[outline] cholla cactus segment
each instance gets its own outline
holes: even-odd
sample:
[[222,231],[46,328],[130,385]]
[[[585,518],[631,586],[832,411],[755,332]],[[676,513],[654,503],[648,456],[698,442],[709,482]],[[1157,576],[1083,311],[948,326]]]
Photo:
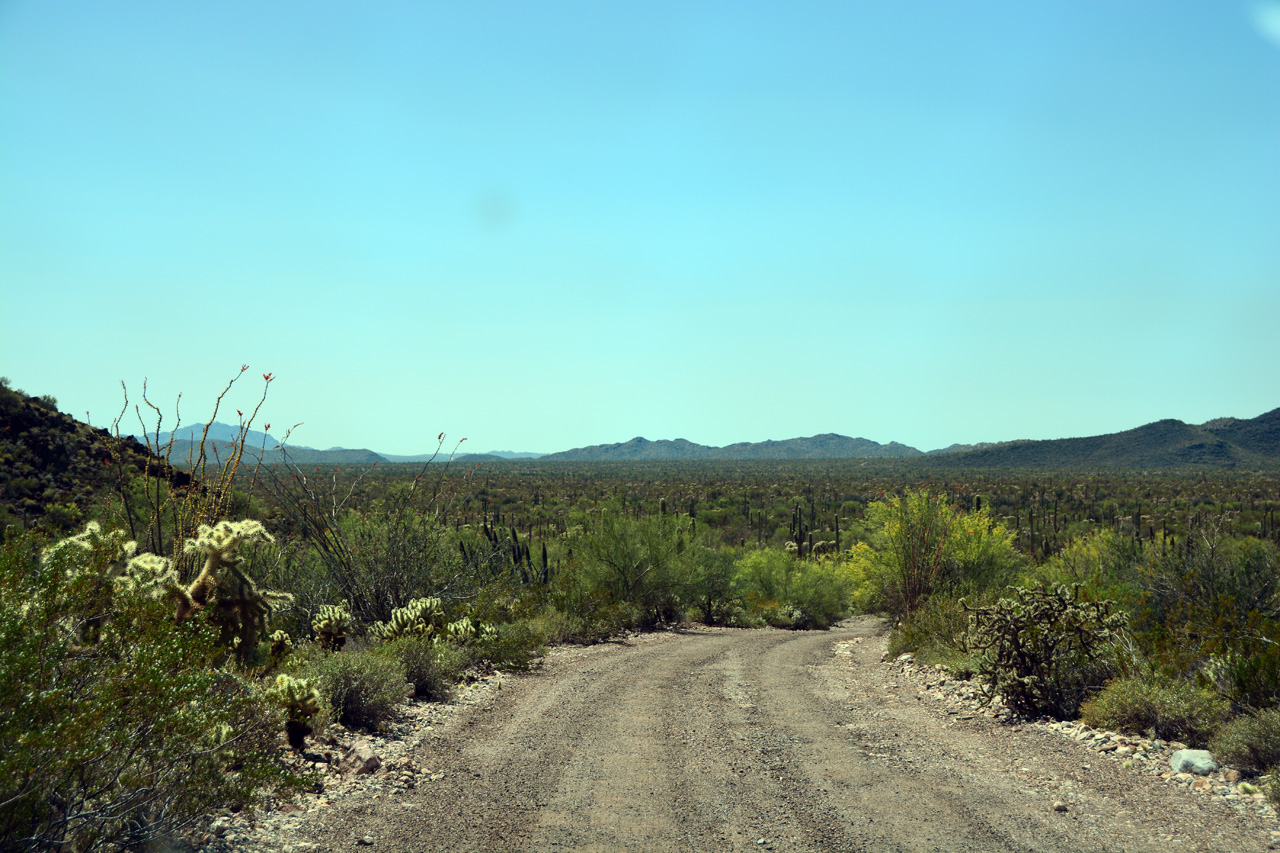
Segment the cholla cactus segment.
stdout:
[[176,570],[169,559],[152,554],[142,554],[129,560],[122,575],[113,579],[117,594],[133,593],[152,599],[171,598],[179,602],[185,600],[187,594],[180,584]]
[[43,550],[42,559],[45,564],[63,567],[68,582],[89,585],[78,598],[79,604],[76,614],[63,621],[69,631],[75,634],[81,643],[97,643],[111,618],[115,594],[131,585],[126,579],[128,563],[134,559],[137,551],[136,542],[127,540],[124,532],[119,530],[104,531],[98,522],[91,520],[80,534],[63,539]]
[[271,645],[269,654],[274,658],[278,658],[282,657],[290,651],[292,647],[292,640],[289,634],[282,630],[276,630],[271,634],[269,638]]
[[268,533],[260,522],[250,519],[235,522],[224,520],[213,526],[203,525],[199,526],[196,538],[188,539],[184,545],[184,553],[201,553],[211,556],[216,555],[223,564],[231,564],[239,560],[234,553],[241,545],[254,542],[275,542],[274,538]]
[[352,627],[352,620],[349,612],[341,605],[322,605],[312,623],[312,628],[316,631],[319,641],[323,647],[331,651],[339,651],[345,643],[347,635]]
[[261,636],[265,634],[270,617],[277,609],[292,602],[292,595],[259,589],[252,579],[237,566],[232,568],[229,574],[217,587],[216,604],[211,613],[210,620],[221,627],[221,641],[234,647],[242,661],[250,654]]
[[306,737],[312,733],[311,724],[312,719],[320,710],[320,692],[306,680],[294,678],[286,674],[281,674],[272,688],[267,691],[267,695],[284,707],[288,715],[285,728],[288,741],[291,747],[299,751],[303,749]]
[[[250,519],[236,522],[224,520],[213,526],[201,525],[198,529],[197,536],[186,541],[183,550],[185,554],[204,554],[207,558],[200,574],[186,591],[194,606],[203,607],[214,597],[224,571],[238,567],[243,558],[234,553],[241,545],[253,542],[275,542],[260,522]],[[190,614],[179,611],[180,621]]]
[[213,751],[224,764],[232,764],[237,758],[235,749],[232,745],[236,737],[236,732],[232,726],[224,722],[214,727],[203,739],[203,747]]
[[[103,531],[99,521],[89,521],[81,533],[62,539],[45,549],[42,556],[46,561],[66,551],[79,552],[82,557],[94,554],[102,554],[108,562],[105,573],[110,578],[124,573],[126,565],[137,554],[137,545],[135,541],[127,540],[124,531],[120,530]],[[68,574],[77,574],[86,570],[84,562],[73,559]]]
[[295,678],[286,674],[282,674],[277,677],[274,686],[267,691],[269,697],[283,706],[292,720],[307,722],[320,711],[320,695],[318,690],[305,679]]

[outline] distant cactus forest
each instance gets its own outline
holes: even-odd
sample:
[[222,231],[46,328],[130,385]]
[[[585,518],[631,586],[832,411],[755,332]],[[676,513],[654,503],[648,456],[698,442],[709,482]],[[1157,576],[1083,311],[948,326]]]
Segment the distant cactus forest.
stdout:
[[550,644],[595,643],[636,631],[675,630],[696,623],[746,629],[824,630],[854,613],[884,614],[892,648],[944,666],[1027,716],[1083,717],[1093,724],[1210,747],[1280,792],[1271,771],[1280,761],[1280,471],[1121,472],[932,468],[928,460],[592,463],[513,461],[476,465],[451,461],[448,437],[430,463],[327,466],[259,461],[243,444],[257,412],[244,412],[240,441],[188,443],[185,457],[89,427],[57,411],[56,399],[30,396],[0,380],[0,744],[0,849],[81,850],[140,848],[172,838],[223,807],[240,809],[317,784],[298,760],[334,722],[376,731],[408,701],[447,701],[453,686],[484,671],[529,669]]

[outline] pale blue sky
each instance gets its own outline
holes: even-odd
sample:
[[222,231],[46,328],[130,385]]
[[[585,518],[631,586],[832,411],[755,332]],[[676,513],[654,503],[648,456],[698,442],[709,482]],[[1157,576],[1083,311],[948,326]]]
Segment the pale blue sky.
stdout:
[[[1210,0],[979,2],[106,3],[0,0],[0,373],[31,393],[56,395],[63,410],[106,426],[120,409],[120,380],[170,403],[181,391],[183,422],[199,421],[240,363],[277,376],[258,425],[302,422],[295,443],[419,453],[443,430],[470,448],[551,451],[642,436],[719,444],[835,432],[929,449],[957,442],[1094,435],[1166,418],[1253,417],[1280,404],[1280,5]],[[232,409],[256,396],[247,378]]]

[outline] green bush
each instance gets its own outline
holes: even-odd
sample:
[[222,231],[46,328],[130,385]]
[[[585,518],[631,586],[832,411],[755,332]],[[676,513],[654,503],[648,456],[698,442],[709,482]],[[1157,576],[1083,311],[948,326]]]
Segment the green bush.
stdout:
[[1125,615],[1111,612],[1112,601],[1085,601],[1078,586],[1035,589],[1014,588],[1012,598],[1002,598],[994,605],[971,609],[971,626],[965,640],[966,650],[974,655],[977,674],[988,697],[1000,695],[1014,712],[1033,715],[1045,714],[1061,719],[1075,718],[1081,703],[1118,673],[1115,645],[1125,624]]
[[411,684],[417,697],[433,701],[447,701],[452,694],[453,685],[457,682],[466,666],[466,654],[454,645],[419,636],[407,636],[386,643],[377,651],[396,661],[403,667],[407,681]]
[[840,562],[827,558],[803,560],[787,552],[768,548],[747,551],[736,562],[732,588],[736,596],[749,610],[751,615],[760,618],[773,627],[824,630],[850,613],[853,589],[853,578]]
[[732,552],[727,549],[710,547],[699,544],[686,549],[684,556],[688,585],[687,597],[698,618],[706,625],[725,624],[733,608],[737,603],[733,593],[734,559]]
[[486,661],[497,669],[507,671],[523,671],[529,669],[533,660],[543,652],[547,638],[541,633],[542,625],[525,620],[519,620],[508,624],[498,626],[492,631],[466,646],[467,658],[472,665]]
[[1222,726],[1210,742],[1210,749],[1218,760],[1246,772],[1255,773],[1280,766],[1280,709],[1272,709],[1236,718]]
[[[217,666],[226,651],[218,644],[219,630],[200,616],[175,627],[171,603],[120,590],[105,599],[101,585],[117,555],[100,548],[58,548],[41,557],[39,543],[29,536],[13,536],[0,545],[0,744],[0,849],[146,848],[210,812],[231,805],[252,803],[265,790],[295,791],[303,781],[280,771],[273,758],[285,717],[257,685]],[[96,608],[109,599],[112,612],[108,622]]]
[[[970,615],[962,601],[944,594],[935,594],[927,599],[911,614],[902,619],[889,639],[889,653],[894,656],[907,651],[912,652],[921,664],[945,666],[958,677],[972,676],[974,662],[967,652],[965,640],[970,624]],[[977,596],[965,601],[972,605],[994,603],[995,596]]]
[[684,619],[682,597],[686,593],[687,579],[683,573],[682,556],[686,546],[684,523],[668,514],[637,519],[603,510],[593,517],[593,522],[573,545],[578,556],[578,576],[590,591],[604,591],[609,601],[635,611],[636,627],[648,629],[663,623],[679,622]]
[[859,574],[877,578],[881,585],[880,594],[869,597],[860,589],[859,599],[869,598],[899,617],[909,614],[936,592],[962,594],[1010,584],[1026,561],[1013,547],[1011,534],[1000,524],[992,522],[986,510],[965,514],[944,495],[927,489],[873,503],[867,507],[867,523],[876,530],[872,541],[877,569]]
[[404,663],[396,657],[373,650],[352,650],[340,652],[327,652],[316,646],[294,653],[288,661],[287,670],[294,676],[306,679],[317,688],[339,722],[346,726],[376,730],[393,717],[399,707],[406,700],[406,672]]
[[740,557],[735,565],[732,587],[735,594],[743,601],[758,608],[767,606],[768,602],[783,603],[788,600],[792,580],[799,570],[801,562],[794,556],[786,552],[770,548],[750,550]]
[[1145,734],[1167,740],[1175,740],[1198,746],[1205,744],[1226,718],[1230,705],[1219,696],[1183,680],[1156,674],[1151,676],[1118,678],[1108,682],[1102,691],[1081,705],[1081,719],[1091,726]]
[[852,586],[849,578],[833,560],[825,559],[804,561],[791,582],[787,600],[799,611],[799,617],[793,626],[798,629],[825,630],[850,614]]
[[1137,599],[1139,591],[1140,571],[1145,556],[1142,542],[1113,528],[1105,528],[1075,537],[1060,551],[1042,565],[1027,573],[1029,580],[1057,583],[1078,583],[1103,597],[1128,601]]

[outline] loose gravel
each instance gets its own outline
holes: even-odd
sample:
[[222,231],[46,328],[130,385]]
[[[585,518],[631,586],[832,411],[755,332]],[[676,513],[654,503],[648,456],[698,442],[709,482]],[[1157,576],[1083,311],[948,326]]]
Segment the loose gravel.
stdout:
[[[196,844],[209,853],[364,850],[453,850],[1124,851],[1248,851],[1275,848],[1279,835],[1275,812],[1262,799],[1241,790],[1229,771],[1193,778],[1170,772],[1167,758],[1177,746],[1041,720],[1019,720],[998,705],[982,708],[973,687],[905,657],[886,661],[882,623],[862,617],[827,632],[709,629],[648,635],[594,647],[557,649],[531,674],[490,677],[465,688],[451,705],[412,704],[388,732],[372,735],[336,730],[308,758],[324,775],[324,791],[249,814],[215,816]],[[336,772],[337,761],[363,737],[381,760],[375,773],[345,778]]]

